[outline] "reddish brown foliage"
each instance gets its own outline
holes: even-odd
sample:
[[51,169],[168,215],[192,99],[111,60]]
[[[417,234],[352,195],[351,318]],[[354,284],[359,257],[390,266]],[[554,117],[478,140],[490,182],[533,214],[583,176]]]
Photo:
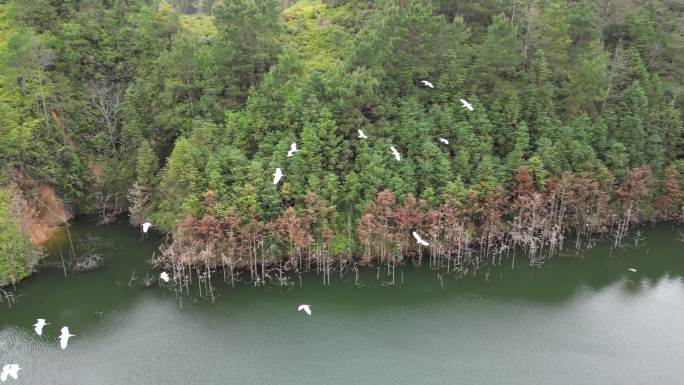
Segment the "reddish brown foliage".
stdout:
[[[443,264],[461,269],[471,263],[477,267],[488,255],[490,263],[500,263],[502,254],[510,247],[523,247],[532,264],[540,263],[562,249],[564,237],[574,234],[577,248],[590,245],[594,233],[610,232],[617,246],[627,233],[630,224],[644,220],[654,202],[652,219],[667,220],[680,218],[683,214],[682,180],[675,167],[667,168],[657,199],[653,200],[654,176],[649,167],[633,169],[624,185],[614,185],[612,178],[600,180],[591,175],[568,172],[547,181],[544,191],[538,191],[529,170],[523,167],[518,170],[510,193],[499,187],[487,193],[469,190],[466,197],[466,204],[448,202],[428,210],[426,203],[410,194],[400,203],[391,191],[381,191],[362,213],[357,222],[356,233],[360,244],[361,262],[370,263],[377,261],[386,262],[388,267],[402,263],[406,257],[414,257],[420,262],[425,254],[430,256],[430,266],[440,269]],[[285,266],[303,268],[305,260],[311,266],[312,260],[329,272],[331,259],[328,249],[333,239],[332,223],[336,211],[334,206],[328,205],[315,194],[309,192],[304,198],[305,206],[298,211],[291,207],[269,222],[263,223],[254,211],[239,218],[233,210],[218,218],[208,214],[201,218],[189,216],[180,225],[171,248],[182,261],[190,264],[200,261],[214,265],[247,258],[253,271],[263,263],[279,264],[283,254],[287,255]],[[217,204],[216,195],[208,192],[204,197],[210,213],[222,211],[210,209]],[[410,234],[415,230],[431,245],[419,247]]]
[[684,220],[684,193],[682,192],[681,179],[676,167],[672,165],[665,170],[662,191],[655,203],[655,211],[652,219],[659,220]]

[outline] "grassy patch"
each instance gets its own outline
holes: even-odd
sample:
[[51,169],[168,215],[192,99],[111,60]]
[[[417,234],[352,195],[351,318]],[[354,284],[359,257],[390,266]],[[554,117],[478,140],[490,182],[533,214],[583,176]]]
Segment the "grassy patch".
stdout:
[[341,8],[330,7],[318,0],[302,0],[294,4],[283,11],[283,21],[285,28],[285,43],[301,54],[304,62],[308,70],[325,70],[336,65],[342,60],[350,35],[344,27],[336,23],[336,17]]
[[202,36],[206,38],[210,37],[215,34],[217,30],[213,22],[213,17],[204,15],[189,15],[181,14],[179,18],[181,25],[184,29],[198,35]]

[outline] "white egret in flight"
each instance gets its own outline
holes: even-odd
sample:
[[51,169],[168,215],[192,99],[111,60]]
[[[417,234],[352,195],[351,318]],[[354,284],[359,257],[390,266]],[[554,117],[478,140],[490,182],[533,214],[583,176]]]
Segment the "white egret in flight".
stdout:
[[298,306],[298,311],[302,311],[302,310],[309,315],[311,315],[311,311],[310,306],[312,306],[307,304],[303,304]]
[[449,141],[447,139],[443,138],[440,137],[439,140],[442,143],[448,145],[449,143]]
[[67,347],[68,342],[69,338],[74,336],[76,336],[69,333],[69,327],[65,326],[61,328],[61,335],[59,336],[61,349],[66,349]]
[[423,240],[420,236],[415,230],[413,233],[412,233],[418,244],[425,246],[429,246],[429,243]]
[[472,105],[467,101],[463,99],[460,99],[460,101],[464,107],[470,111],[473,111],[474,109]]
[[399,153],[395,147],[391,146],[390,148],[393,154],[397,161],[400,161],[401,159],[400,153]]
[[4,382],[7,380],[8,376],[13,378],[14,380],[18,379],[18,371],[21,370],[21,369],[18,364],[8,364],[3,366],[2,372],[0,372],[0,381]]
[[434,85],[429,81],[425,80],[423,80],[422,79],[421,84],[429,88],[434,89]]
[[274,179],[273,184],[276,185],[277,185],[283,176],[282,172],[280,168],[276,168],[276,170],[274,174],[273,173]]
[[34,325],[34,329],[37,335],[41,336],[42,334],[43,328],[44,326],[50,324],[45,322],[45,319],[40,319],[40,317]]
[[168,273],[164,271],[160,275],[160,280],[161,280],[168,283],[169,281],[169,277]]
[[142,227],[143,233],[147,234],[148,231],[151,226],[152,228],[152,224],[148,222],[146,222],[142,224]]
[[358,131],[358,137],[362,139],[366,139],[368,138],[364,132],[360,129],[356,130]]
[[638,271],[634,268],[628,268],[627,270],[631,272],[636,272]]
[[292,143],[288,152],[287,157],[291,157],[295,154],[293,153],[300,151],[297,149],[297,145],[296,143]]

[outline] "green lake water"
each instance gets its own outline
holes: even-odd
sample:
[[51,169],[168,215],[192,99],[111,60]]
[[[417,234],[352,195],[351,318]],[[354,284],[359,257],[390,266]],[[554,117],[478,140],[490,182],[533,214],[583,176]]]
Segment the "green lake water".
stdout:
[[[181,307],[173,292],[161,287],[143,288],[139,280],[128,286],[133,270],[141,279],[148,270],[145,263],[158,246],[159,238],[141,239],[140,230],[121,224],[99,227],[81,220],[72,230],[76,242],[90,234],[108,243],[98,247],[108,261],[101,270],[64,277],[60,270],[46,267],[16,288],[17,303],[11,310],[0,303],[0,366],[12,362],[20,365],[19,380],[8,380],[8,384],[573,384],[684,384],[684,247],[679,230],[666,225],[643,230],[644,246],[624,249],[610,256],[608,248],[596,247],[583,258],[560,257],[541,267],[532,269],[523,263],[483,269],[475,277],[443,279],[443,287],[429,268],[404,267],[404,285],[389,288],[376,281],[374,270],[362,273],[362,287],[355,287],[353,273],[341,281],[333,275],[331,287],[324,287],[314,272],[305,276],[302,287],[231,288],[219,285],[216,303],[185,296]],[[60,350],[57,336],[62,325],[68,325],[73,336],[66,350]],[[50,322],[41,338],[34,334],[32,325],[39,316]],[[312,304],[312,317],[295,310],[302,303]],[[53,252],[61,247],[68,254],[68,244],[53,245]]]

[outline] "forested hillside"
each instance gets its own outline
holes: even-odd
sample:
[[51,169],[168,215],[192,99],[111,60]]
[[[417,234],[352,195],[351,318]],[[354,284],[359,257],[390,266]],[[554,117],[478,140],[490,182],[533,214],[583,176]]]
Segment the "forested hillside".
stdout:
[[[618,246],[632,222],[683,219],[684,127],[684,7],[680,1],[598,0],[368,1],[356,0],[174,0],[10,0],[0,5],[0,154],[4,187],[0,194],[0,213],[9,213],[18,178],[51,184],[73,212],[97,214],[103,223],[126,216],[134,226],[147,221],[174,236],[159,263],[241,266],[248,262],[254,277],[265,262],[300,269],[347,261],[402,263],[409,257],[461,267],[478,263],[509,247],[524,247],[535,264],[554,254],[569,236],[580,247],[591,244],[592,234],[606,234]],[[0,284],[24,277],[34,258],[18,258],[27,242],[17,237],[18,221],[7,218],[1,227],[2,239],[19,239],[0,246]],[[431,246],[418,248],[411,234],[418,231]],[[284,175],[278,185],[272,182],[277,167]],[[292,142],[300,150],[287,157]]]

